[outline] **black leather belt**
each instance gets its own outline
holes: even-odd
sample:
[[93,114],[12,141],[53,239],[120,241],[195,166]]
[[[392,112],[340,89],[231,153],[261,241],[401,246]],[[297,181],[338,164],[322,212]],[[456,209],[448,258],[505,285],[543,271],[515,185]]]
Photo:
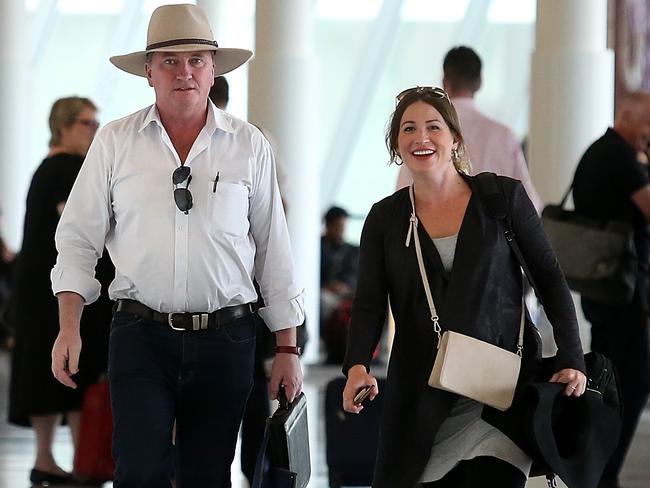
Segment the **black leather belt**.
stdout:
[[227,307],[222,308],[211,313],[163,313],[156,311],[137,301],[125,299],[119,299],[114,307],[116,312],[127,312],[141,317],[145,319],[166,324],[175,330],[184,331],[193,331],[204,330],[210,328],[219,328],[228,325],[236,320],[255,313],[256,309],[255,304],[252,303]]

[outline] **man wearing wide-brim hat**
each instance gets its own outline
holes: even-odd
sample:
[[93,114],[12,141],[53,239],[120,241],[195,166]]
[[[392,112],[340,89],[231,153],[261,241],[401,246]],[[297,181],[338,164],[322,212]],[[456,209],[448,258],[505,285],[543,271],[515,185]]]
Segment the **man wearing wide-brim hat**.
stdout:
[[[230,470],[240,421],[252,382],[255,324],[261,317],[276,334],[277,344],[270,387],[273,398],[282,384],[290,401],[301,391],[302,381],[295,327],[304,321],[303,293],[296,283],[286,224],[277,185],[274,158],[268,142],[255,127],[217,109],[207,98],[215,77],[239,67],[251,57],[251,51],[219,48],[202,9],[193,5],[167,5],[152,12],[145,51],[110,58],[112,63],[126,72],[146,77],[156,96],[155,104],[104,127],[97,135],[68,200],[57,231],[58,260],[52,272],[53,291],[59,299],[61,328],[52,353],[54,375],[64,384],[74,388],[80,348],[79,320],[84,304],[95,301],[100,289],[94,277],[95,262],[105,243],[116,266],[116,276],[108,291],[116,303],[110,342],[109,375],[115,424],[113,450],[117,465],[114,487],[118,488],[170,486],[172,424],[177,419],[175,476],[178,488],[230,487]],[[257,297],[252,279],[259,283],[265,306],[255,311]]]

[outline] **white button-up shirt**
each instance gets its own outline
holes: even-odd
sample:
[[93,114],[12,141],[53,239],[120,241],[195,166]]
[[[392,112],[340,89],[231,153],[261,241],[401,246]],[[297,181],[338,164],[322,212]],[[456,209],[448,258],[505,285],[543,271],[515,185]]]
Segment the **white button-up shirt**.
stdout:
[[67,202],[56,233],[57,262],[51,274],[54,293],[73,291],[84,297],[86,303],[92,303],[99,296],[100,284],[93,276],[96,262],[105,245],[116,267],[116,276],[109,289],[111,299],[133,299],[161,312],[211,312],[224,307],[253,302],[257,299],[253,278],[258,281],[265,306],[258,312],[272,331],[300,325],[304,319],[303,292],[296,284],[287,228],[277,184],[274,157],[269,144],[257,128],[209,105],[206,123],[193,145],[184,164],[192,169],[190,189],[194,204],[186,215],[177,208],[173,196],[172,172],[182,164],[154,105],[105,126],[96,135]]

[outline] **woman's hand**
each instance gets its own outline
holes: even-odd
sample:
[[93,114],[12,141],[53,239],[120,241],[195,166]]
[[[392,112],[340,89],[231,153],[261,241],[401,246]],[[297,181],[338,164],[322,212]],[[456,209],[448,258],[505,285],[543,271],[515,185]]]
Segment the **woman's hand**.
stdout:
[[563,383],[567,385],[563,393],[567,396],[574,396],[578,397],[585,393],[587,380],[586,376],[581,372],[574,369],[567,368],[559,371],[554,374],[549,381],[554,382]]
[[356,405],[353,401],[360,389],[367,386],[373,386],[371,393],[369,394],[369,398],[372,402],[379,392],[377,382],[375,378],[367,372],[365,366],[359,364],[352,367],[348,370],[348,378],[343,393],[343,407],[346,412],[358,414],[364,407],[361,405]]

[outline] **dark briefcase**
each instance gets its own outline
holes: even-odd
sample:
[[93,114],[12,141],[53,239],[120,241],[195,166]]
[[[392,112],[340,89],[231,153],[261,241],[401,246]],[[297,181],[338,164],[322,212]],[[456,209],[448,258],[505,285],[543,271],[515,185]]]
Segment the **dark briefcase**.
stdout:
[[258,454],[252,488],[305,488],[308,484],[311,472],[306,399],[304,392],[297,396],[290,404],[281,388],[279,396],[279,407],[267,421],[264,440]]

